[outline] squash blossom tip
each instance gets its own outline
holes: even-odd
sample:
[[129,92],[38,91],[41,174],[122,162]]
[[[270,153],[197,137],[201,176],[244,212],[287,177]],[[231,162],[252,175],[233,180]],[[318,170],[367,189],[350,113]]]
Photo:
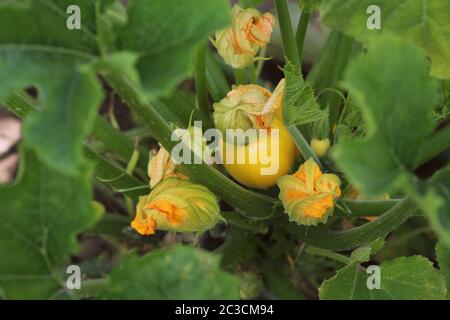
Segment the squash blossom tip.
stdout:
[[289,216],[289,220],[302,225],[315,225],[326,222],[328,218],[333,212],[335,199],[341,195],[340,185],[341,183],[338,177],[334,174],[323,174],[312,158],[301,165],[296,173],[278,178],[277,183],[280,189],[280,193],[279,197],[282,202],[286,212]]

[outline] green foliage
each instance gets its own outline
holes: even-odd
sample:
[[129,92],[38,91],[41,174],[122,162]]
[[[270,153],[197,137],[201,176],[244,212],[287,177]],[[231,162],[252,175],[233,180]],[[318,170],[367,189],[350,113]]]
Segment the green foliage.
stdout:
[[143,87],[148,98],[157,95],[167,93],[190,73],[196,49],[201,45],[205,43],[208,36],[213,31],[226,27],[230,21],[229,6],[226,0],[196,0],[195,5],[190,1],[166,0],[132,0],[128,7],[128,23],[124,26],[116,26],[117,39],[116,44],[119,49],[139,53],[139,59],[137,64]]
[[422,211],[426,213],[431,225],[447,246],[450,246],[450,165],[438,171],[427,183],[418,183],[413,186],[412,196]]
[[85,166],[76,178],[59,173],[38,159],[36,155],[27,148],[22,148],[20,174],[13,186],[0,186],[0,251],[2,255],[0,262],[0,287],[7,299],[49,299],[58,289],[62,289],[66,282],[62,280],[62,273],[69,263],[70,255],[77,251],[76,234],[86,229],[98,220],[99,212],[91,203],[91,185],[90,178],[91,170]]
[[320,298],[326,300],[332,299],[337,300],[345,299],[352,300],[371,300],[375,299],[400,300],[409,299],[430,300],[445,299],[446,290],[443,277],[435,270],[431,262],[425,258],[420,256],[412,256],[410,257],[401,257],[391,261],[385,262],[380,265],[381,285],[381,289],[368,289],[367,283],[370,276],[358,263],[352,263],[337,272],[334,277],[324,282],[319,290]]
[[[5,101],[6,97],[14,90],[25,88],[32,85],[38,88],[40,102],[45,107],[42,113],[32,115],[25,124],[24,135],[29,144],[48,165],[67,173],[74,174],[83,164],[81,144],[85,134],[90,130],[102,95],[93,73],[78,71],[77,66],[89,62],[96,51],[94,9],[92,1],[58,1],[54,3],[47,0],[29,2],[29,7],[0,7],[0,68],[2,72],[0,76],[0,101]],[[65,8],[72,3],[79,5],[84,14],[82,32],[72,32],[66,28]]]
[[284,70],[286,81],[285,92],[283,104],[283,114],[286,119],[285,122],[287,126],[296,125],[300,125],[309,123],[327,118],[328,116],[327,112],[321,110],[315,98],[313,88],[309,84],[304,82],[303,78],[295,66],[291,63],[287,63]]
[[[450,3],[444,0],[330,0],[323,1],[320,8],[322,20],[330,27],[340,30],[366,44],[380,33],[392,32],[411,42],[423,50],[432,61],[431,72],[434,76],[445,79],[450,77],[450,66],[448,62],[450,58],[450,23],[448,17],[450,10]],[[366,11],[370,5],[379,5],[381,13],[381,30],[368,30],[366,23],[369,15]]]
[[180,246],[176,246],[166,250],[155,251],[142,257],[132,255],[117,268],[112,271],[100,297],[108,299],[190,299],[196,300],[201,299],[239,299],[239,279],[219,269],[220,257],[216,255],[192,248]]
[[336,146],[334,154],[337,162],[353,183],[367,194],[379,194],[393,189],[399,185],[399,180],[405,180],[426,137],[432,131],[433,127],[430,116],[432,109],[438,98],[437,82],[428,77],[426,60],[418,49],[396,38],[390,37],[383,37],[371,46],[368,53],[355,61],[348,69],[345,76],[344,85],[350,92],[361,109],[365,123],[367,135],[363,141],[349,141]]

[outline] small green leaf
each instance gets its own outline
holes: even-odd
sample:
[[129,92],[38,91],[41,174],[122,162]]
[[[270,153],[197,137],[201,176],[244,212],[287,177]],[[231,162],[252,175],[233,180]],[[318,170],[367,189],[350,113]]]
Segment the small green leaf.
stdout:
[[194,248],[183,246],[176,246],[169,249],[156,251],[141,257],[132,255],[117,268],[112,271],[109,277],[109,281],[100,294],[100,298],[111,299],[192,299],[196,300],[203,299],[239,299],[239,279],[219,269],[220,257]]
[[62,289],[65,283],[60,272],[66,268],[72,254],[77,251],[76,234],[93,225],[100,217],[97,209],[91,203],[91,187],[90,170],[85,167],[78,177],[69,177],[51,169],[47,164],[40,161],[35,154],[27,149],[22,148],[21,157],[21,166],[18,180],[11,186],[0,186],[0,250],[2,257],[0,261],[0,287],[7,299],[47,299],[58,289]]
[[385,242],[384,238],[380,238],[365,246],[363,246],[356,249],[351,253],[351,255],[350,259],[354,262],[361,263],[369,261],[371,256],[377,252],[383,247]]
[[319,290],[320,299],[325,300],[333,299],[340,300],[346,299],[355,300],[369,299],[374,300],[384,299],[391,300],[437,300],[444,299],[446,294],[446,290],[443,276],[436,271],[429,260],[421,256],[413,256],[409,257],[400,257],[390,261],[380,264],[381,288],[369,290],[367,284],[369,276],[373,276],[376,274],[368,274],[359,264],[355,263],[349,265],[338,271],[334,277],[328,280],[325,280]]
[[[373,38],[382,33],[391,32],[413,43],[422,49],[431,60],[431,73],[435,76],[441,78],[450,78],[450,37],[450,21],[447,16],[450,11],[450,2],[445,0],[329,0],[323,1],[320,9],[322,19],[326,25],[344,32],[349,35],[366,44]],[[367,8],[371,5],[377,5],[380,9],[381,30],[368,30],[367,25],[367,20],[372,13],[367,13]],[[386,51],[390,53],[390,48],[386,47]]]
[[360,263],[369,261],[371,255],[372,249],[373,248],[364,246],[356,249],[351,253],[351,260],[354,262]]
[[324,119],[328,117],[328,113],[321,109],[316,100],[312,86],[304,82],[303,78],[298,70],[292,63],[288,62],[285,67],[284,70],[286,81],[286,85],[283,100],[283,117],[285,120],[287,126],[305,124]]
[[119,49],[139,53],[140,58],[137,64],[141,79],[147,98],[153,98],[158,95],[167,93],[190,73],[193,67],[192,63],[196,50],[200,44],[206,43],[209,34],[227,26],[230,21],[230,9],[227,0],[198,0],[194,3],[190,1],[168,0],[134,0],[128,4],[128,24],[116,27],[117,35],[117,45]]
[[391,190],[398,184],[400,179],[405,179],[409,170],[413,168],[415,158],[425,138],[432,131],[433,127],[430,115],[432,109],[438,98],[437,82],[428,77],[426,59],[417,48],[397,38],[391,37],[383,37],[375,42],[367,54],[359,58],[348,68],[345,76],[344,85],[355,99],[362,112],[366,127],[367,135],[365,140],[359,141],[347,141],[340,144],[335,148],[334,153],[337,164],[347,175],[352,182],[367,194],[379,194]]
[[433,229],[438,234],[445,245],[450,246],[450,165],[438,171],[427,183],[420,182],[418,186],[410,191],[413,195],[413,198],[422,211],[426,214]]

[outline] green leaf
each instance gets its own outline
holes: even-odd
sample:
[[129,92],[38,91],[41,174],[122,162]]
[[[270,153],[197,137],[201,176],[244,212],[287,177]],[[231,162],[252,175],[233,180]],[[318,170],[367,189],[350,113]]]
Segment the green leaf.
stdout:
[[283,117],[285,120],[287,126],[294,125],[301,125],[324,119],[328,117],[328,113],[321,109],[316,100],[312,86],[307,83],[305,83],[299,71],[292,63],[288,62],[285,67],[284,70],[286,81],[285,93],[283,99]]
[[[434,76],[441,78],[450,78],[450,37],[450,21],[447,16],[450,11],[450,3],[446,0],[399,0],[395,1],[389,0],[331,0],[323,1],[320,9],[323,22],[332,28],[340,30],[366,44],[373,38],[382,33],[392,32],[413,43],[422,49],[431,60],[432,65],[431,72]],[[365,12],[370,5],[379,5],[381,13],[381,30],[368,30],[367,25],[367,20],[371,14]],[[391,48],[386,47],[388,53]]]
[[116,27],[117,35],[117,48],[138,53],[140,57],[137,64],[143,87],[148,98],[167,93],[190,73],[196,49],[207,41],[209,34],[226,26],[230,21],[230,9],[227,0],[218,0],[214,1],[206,0],[189,1],[169,0],[134,0],[129,3],[128,10],[128,25]]
[[[30,2],[28,7],[0,7],[0,73],[0,101],[4,101],[12,91],[34,86],[38,89],[38,96],[41,105],[45,107],[43,112],[31,115],[24,124],[24,137],[39,157],[49,165],[64,173],[75,174],[83,165],[82,142],[93,123],[96,112],[102,98],[101,88],[94,74],[88,70],[79,71],[77,67],[92,60],[96,50],[94,6],[92,1],[85,0],[73,1],[60,1],[39,0]],[[79,5],[82,13],[82,29],[69,31],[66,26],[66,8],[71,4]]]
[[401,179],[407,177],[408,170],[413,168],[415,159],[424,140],[433,128],[430,116],[431,111],[438,98],[437,82],[428,77],[426,59],[417,48],[395,37],[384,37],[375,42],[367,54],[356,60],[348,69],[345,76],[344,85],[360,106],[366,126],[367,137],[361,141],[347,141],[338,145],[334,151],[335,158],[338,165],[347,175],[351,182],[367,194],[378,194],[394,189]]
[[0,262],[0,291],[3,291],[7,299],[47,299],[58,289],[64,288],[65,282],[60,274],[67,266],[70,260],[70,255],[77,252],[76,234],[94,224],[100,216],[98,210],[91,203],[91,188],[90,169],[84,167],[82,173],[76,177],[70,177],[53,170],[47,165],[39,160],[33,152],[22,147],[21,158],[21,166],[18,180],[12,186],[0,186],[0,251],[2,255]]
[[447,299],[450,299],[450,248],[447,246],[441,241],[436,245],[436,254],[439,265],[440,271],[444,276],[446,281],[447,293]]
[[443,277],[434,268],[431,262],[427,259],[421,256],[413,256],[409,257],[400,257],[391,261],[385,262],[380,265],[380,282],[381,288],[369,290],[367,284],[368,278],[376,274],[368,274],[359,264],[355,263],[349,265],[338,271],[334,277],[328,280],[325,280],[319,290],[320,299],[325,300],[333,299],[336,300],[345,300],[343,299],[356,300],[368,299],[375,300],[383,299],[392,300],[436,300],[445,298],[446,290]]
[[[19,45],[35,45],[45,49],[58,47],[59,48],[71,49],[89,55],[98,54],[96,39],[95,18],[95,2],[91,0],[34,0],[25,2],[20,6],[10,6],[0,7],[0,44]],[[69,5],[79,5],[81,13],[81,30],[69,30],[66,25],[66,21],[69,16],[66,12]]]
[[450,246],[450,166],[447,166],[436,173],[430,180],[425,183],[419,183],[412,188],[410,192],[418,205],[428,218],[430,223],[434,230],[445,244],[445,245]]
[[156,251],[141,257],[133,255],[111,272],[107,284],[100,294],[101,298],[110,299],[191,299],[197,300],[204,299],[239,299],[239,279],[219,269],[220,257],[191,247],[181,246],[175,246],[169,249]]
[[372,249],[371,247],[363,246],[365,247],[360,247],[354,250],[351,254],[351,260],[354,262],[360,263],[369,261],[371,255]]

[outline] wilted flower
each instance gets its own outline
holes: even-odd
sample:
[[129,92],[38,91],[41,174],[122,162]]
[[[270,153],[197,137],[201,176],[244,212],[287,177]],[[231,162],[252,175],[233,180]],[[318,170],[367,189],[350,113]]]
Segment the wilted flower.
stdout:
[[270,37],[275,23],[275,19],[273,15],[269,13],[262,14],[257,10],[252,8],[242,9],[239,5],[235,5],[232,10],[232,24],[230,28],[217,32],[214,44],[217,49],[220,56],[224,59],[226,63],[230,65],[234,68],[244,68],[253,61],[259,49],[265,46],[270,41]]
[[215,226],[217,222],[223,220],[219,213],[219,206],[216,196],[205,187],[201,185],[177,178],[167,178],[159,183],[151,192],[148,196],[140,197],[135,218],[130,225],[141,235],[149,235],[155,233],[156,229],[161,230],[181,232],[198,232],[208,230]]
[[183,179],[187,177],[176,172],[176,167],[173,161],[172,161],[170,153],[165,149],[161,146],[157,154],[151,158],[149,162],[148,169],[148,175],[150,179],[150,187],[153,189],[159,182],[168,177],[178,177]]
[[318,166],[311,158],[301,165],[299,169],[296,173],[278,178],[277,183],[281,191],[279,196],[282,201],[285,211],[289,216],[290,221],[294,221],[298,224],[307,225],[316,225],[319,223],[325,223],[333,211],[335,199],[340,196],[340,180],[335,174],[323,174]]
[[226,129],[237,129],[239,128],[245,130],[257,127],[256,118],[254,114],[260,113],[271,96],[271,93],[266,89],[258,85],[251,84],[249,85],[241,85],[234,87],[220,102],[213,104],[214,112],[213,116],[216,127],[224,133]]
[[257,112],[251,112],[252,115],[256,117],[256,121],[259,128],[270,128],[272,123],[273,117],[276,116],[281,120],[282,118],[282,104],[285,88],[285,79],[281,79],[279,83],[270,97],[265,104],[261,111]]

